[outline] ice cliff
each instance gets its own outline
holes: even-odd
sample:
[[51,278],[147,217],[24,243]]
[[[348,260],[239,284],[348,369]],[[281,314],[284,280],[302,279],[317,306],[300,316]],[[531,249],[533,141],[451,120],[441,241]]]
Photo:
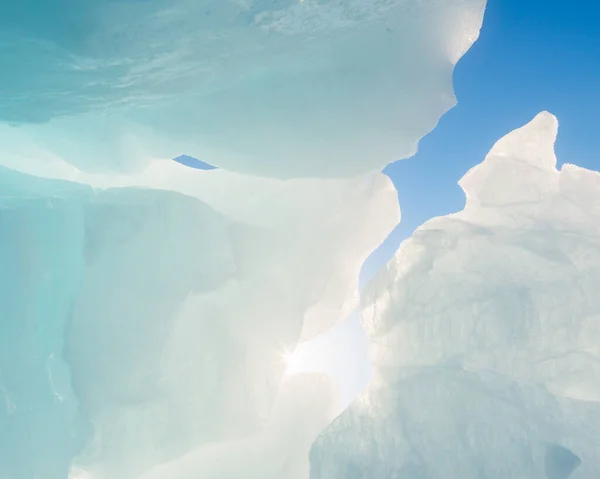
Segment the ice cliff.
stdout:
[[587,479],[600,475],[600,301],[597,292],[600,282],[600,173],[565,164],[558,172],[553,148],[558,125],[554,116],[543,112],[527,125],[507,135],[496,144],[483,163],[470,170],[460,182],[467,198],[464,211],[428,221],[403,243],[395,257],[369,287],[362,301],[363,322],[369,336],[377,377],[360,399],[322,434],[311,452],[313,479],[406,478],[414,479],[469,478]]

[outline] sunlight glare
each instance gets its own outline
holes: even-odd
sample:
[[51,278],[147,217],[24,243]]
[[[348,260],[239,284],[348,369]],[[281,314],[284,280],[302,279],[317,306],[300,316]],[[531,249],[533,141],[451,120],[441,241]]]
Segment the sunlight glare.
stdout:
[[[317,372],[319,368],[311,370],[310,366],[311,360],[310,355],[311,351],[307,351],[301,345],[297,347],[295,351],[284,355],[284,359],[286,366],[286,375],[296,374],[304,372]],[[315,354],[319,354],[317,350]],[[314,356],[315,351],[312,351]],[[313,363],[315,359],[313,356]]]
[[340,388],[343,408],[347,406],[366,386],[372,377],[371,363],[368,355],[366,337],[358,316],[354,314],[345,321],[335,326],[319,337],[299,344],[294,351],[285,351],[281,356],[285,369],[285,375],[290,375],[302,373],[323,373],[333,378]]
[[86,471],[78,468],[72,468],[69,472],[69,474],[68,479],[93,479],[92,475]]

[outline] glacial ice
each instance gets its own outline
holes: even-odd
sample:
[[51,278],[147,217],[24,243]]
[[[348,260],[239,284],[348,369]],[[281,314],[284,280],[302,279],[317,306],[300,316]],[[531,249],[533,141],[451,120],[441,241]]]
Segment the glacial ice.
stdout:
[[[0,3],[0,325],[0,479],[307,479],[431,479],[462,478],[590,479],[600,474],[600,300],[596,298],[600,275],[600,175],[569,164],[556,171],[556,118],[546,113],[498,142],[485,160],[460,181],[468,201],[463,212],[426,222],[401,248],[362,298],[363,321],[371,343],[376,378],[356,402],[330,425],[339,410],[336,387],[329,378],[316,374],[285,375],[284,355],[345,317],[358,303],[358,272],[363,262],[400,219],[395,190],[379,169],[391,161],[412,155],[419,140],[454,102],[451,80],[453,66],[479,35],[485,0],[26,0]],[[201,172],[167,160],[184,152],[220,168]]]
[[500,139],[483,162],[471,170],[459,181],[467,200],[462,212],[428,221],[402,244],[395,257],[368,287],[362,300],[362,314],[374,361],[375,377],[366,392],[318,438],[311,452],[311,479],[427,479],[464,478],[587,479],[600,476],[600,299],[597,293],[600,283],[600,174],[566,163],[558,172],[554,148],[558,125],[556,117],[543,112],[530,123]]
[[318,375],[299,375],[284,379],[284,357],[301,340],[317,334],[357,307],[358,274],[363,261],[399,221],[397,194],[386,175],[371,172],[354,178],[277,180],[246,176],[221,170],[196,171],[174,162],[156,162],[138,176],[90,175],[65,168],[77,181],[42,178],[7,170],[0,170],[0,261],[0,321],[0,477],[14,479],[64,479],[71,464],[71,478],[116,479],[197,477],[238,478],[243,470],[249,477],[298,479],[308,476],[308,451],[313,440],[337,412],[336,386]]
[[[411,155],[417,142],[454,102],[451,78],[455,63],[477,38],[486,0],[371,0],[147,0],[25,0],[0,2],[0,314],[0,478],[15,479],[134,479],[159,475],[175,479],[199,474],[212,477],[307,478],[308,452],[313,440],[337,412],[336,387],[317,374],[283,378],[285,355],[348,315],[358,304],[358,274],[362,263],[399,220],[396,192],[379,170],[390,161]],[[186,153],[220,168],[196,172],[167,159]]]
[[227,170],[269,177],[343,177],[383,168],[387,163],[413,155],[418,140],[432,129],[445,111],[453,105],[452,67],[478,36],[486,0],[146,0],[12,0],[0,4],[0,123],[0,164],[19,169],[57,157],[88,172],[131,172],[145,166],[151,158],[171,158],[185,153]]

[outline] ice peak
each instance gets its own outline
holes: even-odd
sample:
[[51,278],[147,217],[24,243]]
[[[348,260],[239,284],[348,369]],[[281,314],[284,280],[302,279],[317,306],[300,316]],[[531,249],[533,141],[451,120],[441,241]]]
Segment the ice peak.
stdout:
[[486,160],[493,157],[504,157],[523,162],[535,167],[548,170],[555,170],[556,166],[556,157],[554,151],[554,145],[556,141],[558,130],[558,119],[553,115],[545,110],[534,117],[530,122],[506,135],[497,142],[487,156]]
[[509,133],[497,141],[483,162],[470,170],[459,182],[467,197],[467,204],[501,204],[534,201],[544,193],[540,188],[554,188],[555,182],[548,178],[541,182],[539,177],[557,175],[556,165],[557,161],[554,149],[558,131],[558,119],[548,111],[543,111],[527,124]]

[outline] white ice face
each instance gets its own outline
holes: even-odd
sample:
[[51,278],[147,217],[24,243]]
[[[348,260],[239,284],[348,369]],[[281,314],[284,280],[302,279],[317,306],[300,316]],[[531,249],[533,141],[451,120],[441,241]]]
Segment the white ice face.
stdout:
[[482,163],[467,173],[460,183],[468,199],[464,211],[425,222],[400,248],[395,257],[370,286],[362,301],[363,321],[368,333],[377,377],[361,401],[332,425],[313,449],[313,476],[318,479],[345,479],[357,477],[409,477],[477,479],[482,477],[587,478],[599,475],[600,423],[600,282],[600,174],[568,164],[557,170],[554,148],[558,125],[554,116],[543,112],[530,123],[501,139]]

